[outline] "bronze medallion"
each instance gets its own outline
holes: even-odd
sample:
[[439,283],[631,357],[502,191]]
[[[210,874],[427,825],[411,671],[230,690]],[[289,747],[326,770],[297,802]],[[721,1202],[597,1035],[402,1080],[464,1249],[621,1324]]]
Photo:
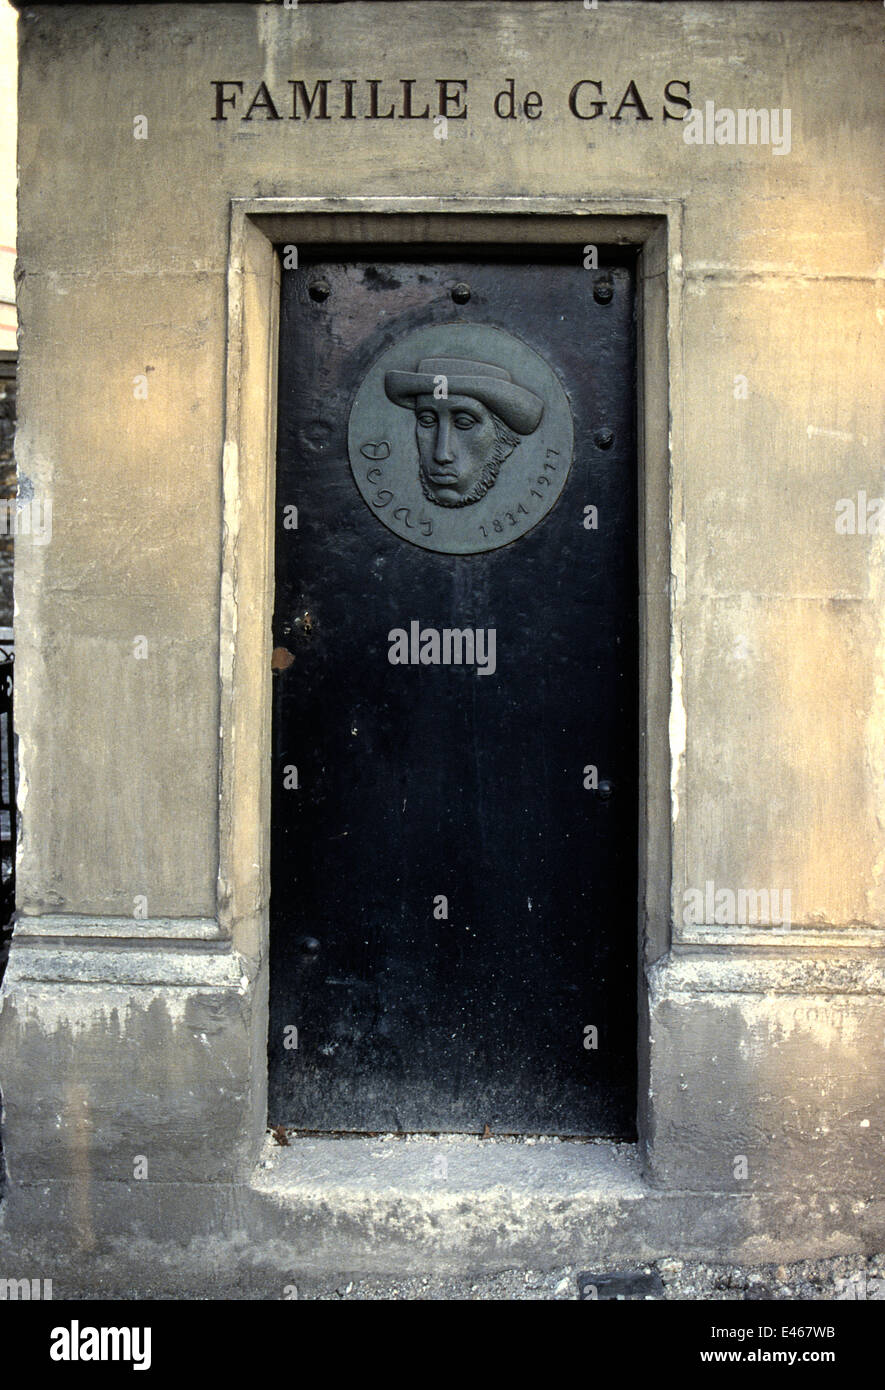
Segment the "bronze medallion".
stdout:
[[572,463],[573,427],[569,402],[555,373],[535,351],[505,331],[483,325],[453,324],[420,328],[383,353],[370,368],[359,387],[350,412],[348,439],[350,465],[359,491],[375,516],[397,536],[423,548],[449,554],[470,554],[496,549],[522,537],[548,514],[562,492]]

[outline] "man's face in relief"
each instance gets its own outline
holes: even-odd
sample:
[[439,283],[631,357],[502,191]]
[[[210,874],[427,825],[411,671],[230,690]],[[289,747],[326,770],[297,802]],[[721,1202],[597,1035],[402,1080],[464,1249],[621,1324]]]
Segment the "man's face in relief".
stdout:
[[446,399],[436,399],[431,395],[419,395],[415,400],[416,430],[420,471],[425,490],[431,499],[444,506],[459,506],[483,496],[493,481],[502,456],[501,442],[492,412],[478,400],[465,396],[452,396]]

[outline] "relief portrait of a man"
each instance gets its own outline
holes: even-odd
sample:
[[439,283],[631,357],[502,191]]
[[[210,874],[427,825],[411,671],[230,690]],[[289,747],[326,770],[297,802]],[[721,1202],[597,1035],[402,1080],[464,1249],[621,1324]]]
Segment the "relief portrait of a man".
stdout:
[[454,358],[425,358],[418,362],[416,371],[388,371],[385,376],[385,391],[391,402],[415,412],[419,478],[425,497],[438,506],[450,508],[465,507],[482,499],[495,483],[502,465],[523,439],[538,428],[545,405],[537,395],[514,382],[508,371],[485,362]]

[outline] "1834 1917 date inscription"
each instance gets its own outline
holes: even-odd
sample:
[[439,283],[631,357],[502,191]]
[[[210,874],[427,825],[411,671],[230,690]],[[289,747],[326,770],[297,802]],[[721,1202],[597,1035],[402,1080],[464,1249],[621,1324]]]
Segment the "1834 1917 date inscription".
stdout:
[[417,329],[381,355],[373,364],[359,386],[351,408],[348,435],[349,460],[356,485],[371,511],[391,532],[417,546],[442,553],[467,554],[490,551],[519,539],[545,518],[560,497],[572,464],[573,428],[570,405],[555,372],[534,350],[502,330],[482,325],[449,324]]

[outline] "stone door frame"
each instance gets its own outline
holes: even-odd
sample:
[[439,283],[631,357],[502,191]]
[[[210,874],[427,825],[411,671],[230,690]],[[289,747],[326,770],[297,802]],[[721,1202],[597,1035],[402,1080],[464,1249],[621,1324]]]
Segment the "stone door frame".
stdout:
[[673,919],[671,857],[679,854],[677,808],[685,741],[685,723],[681,697],[681,622],[676,598],[684,593],[682,502],[682,204],[645,198],[275,197],[231,200],[223,472],[223,538],[220,605],[220,730],[218,924],[237,952],[257,962],[252,1102],[257,1129],[265,1107],[268,1062],[259,1040],[266,1034],[269,883],[270,879],[271,635],[274,577],[278,317],[280,293],[279,245],[411,243],[573,243],[577,257],[589,243],[634,245],[638,250],[637,323],[640,594],[640,806],[637,922],[640,971],[639,1144],[649,1132],[645,968],[668,952]]

